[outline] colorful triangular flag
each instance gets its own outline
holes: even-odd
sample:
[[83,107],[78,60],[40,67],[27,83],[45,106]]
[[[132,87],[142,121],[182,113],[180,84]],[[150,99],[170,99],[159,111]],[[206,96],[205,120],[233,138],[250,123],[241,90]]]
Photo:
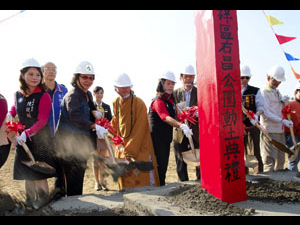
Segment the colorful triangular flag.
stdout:
[[295,37],[289,37],[275,34],[277,39],[280,44],[283,44],[293,40],[297,38]]
[[300,59],[293,57],[292,55],[285,52],[284,52],[286,57],[288,61],[296,61],[300,60]]
[[283,22],[272,16],[268,15],[266,15],[267,18],[271,26],[275,25],[279,25],[284,24]]
[[292,70],[296,79],[300,79],[300,74],[296,73],[296,72],[292,66],[291,68]]

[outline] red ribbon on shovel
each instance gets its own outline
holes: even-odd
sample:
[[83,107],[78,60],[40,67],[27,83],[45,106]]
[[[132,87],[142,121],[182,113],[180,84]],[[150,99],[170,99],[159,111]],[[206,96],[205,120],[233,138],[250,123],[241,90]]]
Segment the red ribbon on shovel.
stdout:
[[6,131],[7,134],[11,133],[15,133],[16,136],[18,132],[23,132],[25,128],[26,127],[19,122],[8,122],[6,123],[5,124],[7,128]]
[[186,120],[187,120],[193,124],[195,124],[197,122],[195,118],[196,118],[196,112],[198,111],[198,107],[194,106],[188,109],[184,110],[181,112],[177,114],[177,118],[181,123],[185,121]]

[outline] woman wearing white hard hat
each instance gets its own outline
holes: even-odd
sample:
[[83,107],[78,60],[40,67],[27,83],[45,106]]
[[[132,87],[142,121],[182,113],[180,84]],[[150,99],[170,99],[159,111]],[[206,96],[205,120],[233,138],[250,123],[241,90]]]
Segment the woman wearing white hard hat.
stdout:
[[[269,69],[267,76],[268,83],[262,90],[262,95],[265,101],[264,108],[264,113],[261,118],[261,123],[267,130],[271,138],[276,140],[282,143],[285,143],[285,139],[284,134],[283,125],[287,127],[294,124],[293,123],[283,118],[282,111],[284,102],[286,97],[282,96],[278,89],[277,89],[281,83],[281,82],[285,81],[285,72],[283,68],[279,66],[275,66]],[[284,169],[285,159],[285,153],[275,148],[265,136],[261,134],[260,145],[261,151],[261,155],[263,160],[264,168],[264,172],[268,172],[280,170]]]
[[179,122],[175,119],[176,113],[176,107],[174,98],[173,93],[176,81],[174,73],[169,70],[160,77],[156,91],[157,95],[152,102],[149,111],[149,117],[150,121],[151,133],[154,149],[158,164],[158,170],[160,182],[161,187],[165,185],[166,174],[168,165],[170,150],[170,145],[172,141],[173,135],[173,127],[181,128],[185,135],[192,134],[191,129],[186,125]]
[[148,120],[147,109],[143,100],[136,96],[131,89],[133,85],[130,78],[127,74],[123,73],[116,78],[114,85],[115,89],[119,96],[113,101],[113,106],[114,116],[111,122],[112,126],[116,132],[116,135],[120,135],[124,143],[124,148],[122,154],[117,154],[118,159],[119,158],[127,159],[129,161],[152,161],[154,168],[155,169],[149,172],[140,170],[138,175],[132,170],[127,173],[118,180],[120,190],[128,188],[132,188],[146,186],[159,186],[159,182],[156,159],[154,153]]
[[22,141],[25,142],[31,151],[36,161],[45,162],[50,165],[54,166],[52,155],[52,151],[49,147],[48,138],[51,134],[47,123],[50,114],[51,106],[51,96],[47,93],[47,89],[43,82],[43,75],[39,63],[34,59],[27,59],[22,65],[19,78],[20,84],[20,90],[15,93],[15,102],[8,114],[9,119],[18,116],[20,123],[25,126],[25,129],[17,139],[16,152],[13,177],[17,180],[25,180],[25,186],[26,200],[27,204],[36,209],[40,208],[43,205],[49,200],[49,192],[47,178],[53,177],[53,175],[47,175],[33,170],[29,167],[25,166],[21,161],[30,161],[22,146]]
[[96,137],[103,139],[103,133],[107,133],[106,129],[96,124],[95,123],[95,119],[91,112],[96,109],[91,92],[89,90],[94,83],[95,75],[94,69],[91,63],[87,61],[82,61],[76,69],[71,82],[73,89],[66,94],[61,105],[61,115],[58,130],[56,136],[56,156],[61,159],[61,165],[63,173],[58,174],[58,179],[55,186],[63,190],[67,196],[80,195],[82,194],[84,176],[87,165],[87,161],[91,154],[96,148]]
[[[284,119],[288,119],[288,115],[287,117],[288,111],[286,110],[289,110],[290,116],[290,118],[293,123],[293,130],[295,138],[296,143],[300,142],[300,83],[298,83],[295,88],[295,90],[294,94],[295,100],[294,100],[287,104],[283,110],[282,109]],[[293,157],[289,157],[288,165],[288,169],[294,171],[298,172],[297,176],[295,176],[299,179],[300,178],[300,174],[298,169],[298,165],[300,160],[300,155],[298,152],[298,155],[294,155]],[[286,145],[291,148],[294,144],[292,138],[291,131],[290,133],[290,128],[286,127],[285,126],[285,131]]]

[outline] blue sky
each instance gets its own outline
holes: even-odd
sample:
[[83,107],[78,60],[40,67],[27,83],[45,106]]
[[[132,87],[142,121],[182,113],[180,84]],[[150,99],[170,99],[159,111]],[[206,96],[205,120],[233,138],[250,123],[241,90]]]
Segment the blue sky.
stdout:
[[[105,92],[104,101],[110,104],[117,95],[114,91],[113,84],[114,77],[124,72],[129,74],[134,85],[133,89],[137,95],[143,99],[148,107],[154,96],[158,78],[164,71],[171,70],[176,74],[179,82],[179,73],[189,64],[195,65],[195,37],[194,10],[168,10],[150,11],[146,10],[90,11],[51,11],[28,10],[0,24],[0,46],[1,78],[5,77],[5,81],[0,82],[0,91],[12,105],[13,93],[19,88],[18,79],[20,66],[25,59],[34,57],[42,64],[48,61],[52,61],[57,64],[58,68],[57,80],[70,88],[71,77],[79,61],[88,60],[93,64],[96,72],[95,85],[103,86]],[[272,65],[280,65],[285,68],[287,81],[280,86],[280,92],[292,96],[296,80],[264,15],[262,10],[238,10],[240,57],[241,63],[250,66],[253,75],[250,84],[260,87],[264,86],[266,82],[266,72]],[[275,17],[285,23],[274,27],[277,34],[297,37],[297,39],[283,45],[284,50],[300,59],[300,31],[299,27],[300,17],[300,11],[295,10],[287,11],[264,10],[266,13]],[[0,20],[19,11],[0,10]],[[300,61],[292,63],[295,69],[300,74]]]

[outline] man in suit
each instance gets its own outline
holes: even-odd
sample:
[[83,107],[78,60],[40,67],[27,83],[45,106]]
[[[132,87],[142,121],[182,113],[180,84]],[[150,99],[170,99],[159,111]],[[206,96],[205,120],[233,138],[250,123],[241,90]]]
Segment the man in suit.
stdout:
[[[198,106],[197,93],[197,89],[194,85],[195,75],[196,75],[193,66],[190,65],[185,68],[185,72],[180,74],[180,79],[183,86],[179,88],[174,91],[175,103],[178,104],[179,108],[181,107],[182,109],[187,107]],[[182,152],[190,150],[191,148],[189,144],[188,138],[184,136],[181,129],[174,128],[173,135],[174,146],[175,158],[177,167],[177,171],[178,177],[180,181],[188,181],[189,179],[187,171],[187,164],[183,161]],[[198,122],[194,124],[188,124],[192,126],[191,127],[193,134],[192,138],[193,138],[194,145],[196,149],[199,148],[199,133]],[[196,176],[199,181],[200,178],[200,166],[196,168]]]

